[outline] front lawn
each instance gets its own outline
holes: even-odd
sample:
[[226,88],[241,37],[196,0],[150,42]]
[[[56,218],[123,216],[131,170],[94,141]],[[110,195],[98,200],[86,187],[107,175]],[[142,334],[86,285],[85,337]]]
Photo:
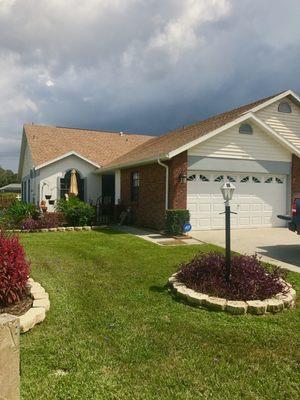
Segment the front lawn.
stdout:
[[[23,234],[21,238],[32,264],[32,277],[43,285],[50,295],[51,309],[43,323],[21,337],[22,400],[35,400],[78,399],[83,400],[164,399],[261,400],[298,398],[299,390],[300,309],[262,317],[249,316],[235,317],[226,313],[215,313],[190,307],[173,300],[165,286],[169,276],[176,271],[179,262],[188,260],[200,250],[209,251],[214,247],[208,245],[167,247],[162,247],[131,236],[106,230],[101,232],[84,232]],[[300,293],[300,274],[289,273],[288,279]]]

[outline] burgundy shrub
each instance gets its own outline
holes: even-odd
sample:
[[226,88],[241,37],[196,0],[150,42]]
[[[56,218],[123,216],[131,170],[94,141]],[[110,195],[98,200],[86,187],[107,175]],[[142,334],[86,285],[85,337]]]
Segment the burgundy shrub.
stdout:
[[51,212],[47,213],[44,213],[40,219],[38,220],[39,222],[39,228],[54,228],[62,226],[64,223],[64,217],[63,213],[59,212]]
[[178,279],[188,287],[196,291],[214,296],[226,298],[232,300],[253,300],[257,299],[262,300],[273,296],[280,292],[285,292],[286,288],[280,279],[279,268],[269,271],[263,265],[256,255],[251,256],[241,255],[236,255],[232,256],[231,277],[229,283],[225,279],[225,256],[220,253],[212,253],[203,254],[201,253],[190,262],[181,265],[178,274]]
[[27,218],[21,222],[21,229],[24,230],[30,230],[50,228],[55,228],[63,225],[64,223],[64,216],[62,213],[56,212],[52,212],[50,213],[45,213],[41,215],[41,217],[37,219]]
[[7,306],[21,300],[26,294],[26,284],[29,276],[30,266],[29,262],[25,259],[25,253],[22,245],[21,245],[17,236],[8,236],[2,230],[0,233],[0,306]]
[[39,221],[32,218],[25,218],[21,223],[21,227],[19,227],[23,230],[33,230],[38,228],[38,223]]

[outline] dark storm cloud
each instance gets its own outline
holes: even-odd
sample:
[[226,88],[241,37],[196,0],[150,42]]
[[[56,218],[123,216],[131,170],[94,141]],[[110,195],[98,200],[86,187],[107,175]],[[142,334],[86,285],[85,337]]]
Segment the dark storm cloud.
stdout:
[[269,0],[134,0],[87,0],[81,4],[74,0],[50,0],[43,2],[36,0],[0,0],[0,164],[15,168],[17,164],[22,123],[28,122],[159,134],[166,131],[267,95],[289,88],[300,91],[299,75],[300,67],[299,23],[300,13],[300,4],[298,0],[290,0],[286,3]]

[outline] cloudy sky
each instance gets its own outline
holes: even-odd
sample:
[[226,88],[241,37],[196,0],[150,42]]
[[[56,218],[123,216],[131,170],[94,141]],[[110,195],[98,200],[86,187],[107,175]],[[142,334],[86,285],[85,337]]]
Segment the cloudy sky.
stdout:
[[0,165],[16,170],[23,122],[144,133],[159,134],[245,103],[290,88],[300,93],[300,0],[84,0],[0,0]]

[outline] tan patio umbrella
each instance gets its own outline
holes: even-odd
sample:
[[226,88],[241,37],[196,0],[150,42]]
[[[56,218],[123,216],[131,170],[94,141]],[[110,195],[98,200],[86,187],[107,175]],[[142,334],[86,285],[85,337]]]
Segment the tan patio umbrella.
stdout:
[[76,170],[74,169],[73,168],[71,172],[70,185],[69,194],[72,196],[77,196],[78,194],[78,186],[76,174]]

